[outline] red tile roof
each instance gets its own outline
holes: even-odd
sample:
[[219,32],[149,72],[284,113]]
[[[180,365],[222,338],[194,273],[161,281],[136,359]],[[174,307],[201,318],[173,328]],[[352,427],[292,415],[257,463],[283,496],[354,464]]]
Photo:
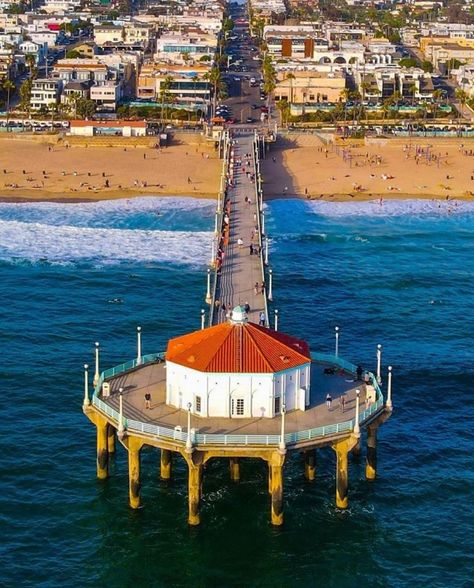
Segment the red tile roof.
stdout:
[[235,373],[274,373],[308,363],[311,359],[309,347],[306,342],[288,335],[265,328],[253,323],[235,324],[227,322],[206,329],[193,332],[180,337],[173,338],[168,343],[166,359],[180,365],[204,372]]

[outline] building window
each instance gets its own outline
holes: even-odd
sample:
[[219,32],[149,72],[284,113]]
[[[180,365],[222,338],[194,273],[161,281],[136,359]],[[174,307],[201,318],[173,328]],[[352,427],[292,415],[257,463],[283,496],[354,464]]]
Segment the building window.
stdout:
[[276,397],[275,399],[274,397],[274,414],[279,414],[281,410],[281,401],[280,397]]
[[236,413],[238,416],[242,416],[244,413],[244,399],[242,398],[240,398],[236,400]]
[[196,396],[195,399],[195,404],[196,412],[201,412],[201,398],[200,396]]

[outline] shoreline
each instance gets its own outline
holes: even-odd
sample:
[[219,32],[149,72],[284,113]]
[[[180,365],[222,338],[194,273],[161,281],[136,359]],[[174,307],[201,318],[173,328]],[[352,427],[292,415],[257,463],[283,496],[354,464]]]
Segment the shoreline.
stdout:
[[[205,193],[195,193],[172,191],[165,193],[155,193],[146,191],[119,191],[101,192],[93,195],[88,192],[83,192],[71,197],[59,194],[56,198],[53,192],[37,191],[23,195],[0,195],[0,203],[40,203],[44,202],[65,204],[92,203],[104,201],[121,200],[140,198],[195,198],[203,200],[215,200],[215,196]],[[263,200],[269,202],[276,200],[300,200],[314,202],[368,202],[380,200],[389,201],[429,200],[442,202],[461,201],[469,202],[474,201],[474,194],[464,195],[453,195],[443,196],[435,194],[366,193],[346,194],[327,193],[319,196],[296,194],[268,195]]]

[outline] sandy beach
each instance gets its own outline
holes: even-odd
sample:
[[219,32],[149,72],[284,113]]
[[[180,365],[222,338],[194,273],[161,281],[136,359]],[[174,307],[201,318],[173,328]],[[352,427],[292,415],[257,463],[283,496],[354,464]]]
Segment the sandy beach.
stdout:
[[348,141],[326,146],[317,138],[310,135],[283,138],[272,148],[262,166],[265,197],[276,198],[295,196],[306,198],[334,200],[368,200],[376,198],[443,198],[474,199],[474,140],[464,139],[442,139],[426,138]]
[[216,198],[219,187],[221,164],[211,146],[191,144],[176,144],[160,149],[130,144],[123,146],[78,146],[59,143],[43,143],[35,141],[18,141],[0,138],[0,200],[7,201],[37,200],[80,201],[119,198],[148,195],[183,195],[207,198]]

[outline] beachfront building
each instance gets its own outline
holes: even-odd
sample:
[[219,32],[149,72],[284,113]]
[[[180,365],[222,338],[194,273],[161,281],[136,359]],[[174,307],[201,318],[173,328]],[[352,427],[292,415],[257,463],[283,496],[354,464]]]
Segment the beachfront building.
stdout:
[[231,319],[213,327],[169,340],[166,356],[166,403],[180,409],[186,408],[190,403],[192,413],[204,417],[247,418],[273,418],[281,413],[281,407],[285,405],[286,411],[303,410],[309,404],[311,355],[307,343],[299,339],[248,322],[244,308],[236,307],[233,311]]
[[474,39],[462,38],[454,40],[450,38],[422,38],[420,41],[420,48],[427,60],[431,61],[434,67],[444,74],[454,67],[449,67],[449,63],[456,60],[466,64],[474,59]]
[[57,105],[59,103],[62,87],[62,81],[57,79],[47,78],[33,80],[32,85],[30,105],[32,110],[39,110],[43,108],[49,108],[53,105]]
[[140,137],[145,137],[147,133],[147,123],[144,121],[99,121],[73,120],[70,123],[69,134],[73,136],[91,137],[104,135],[105,136]]
[[122,88],[122,81],[117,81],[109,80],[100,85],[93,85],[90,89],[90,98],[96,105],[98,112],[113,112],[116,110],[117,106],[123,95]]

